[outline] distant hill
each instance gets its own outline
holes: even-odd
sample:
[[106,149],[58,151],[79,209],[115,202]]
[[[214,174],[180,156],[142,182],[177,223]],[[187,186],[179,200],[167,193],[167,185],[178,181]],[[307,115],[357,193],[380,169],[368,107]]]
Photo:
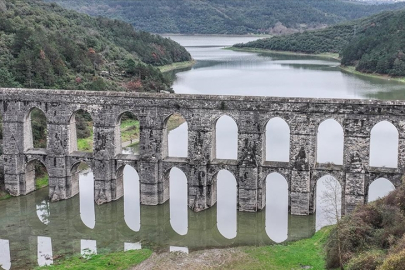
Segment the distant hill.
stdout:
[[120,90],[147,91],[156,91],[170,88],[172,82],[167,78],[155,67],[172,63],[191,60],[189,53],[176,42],[141,31],[136,31],[130,24],[105,18],[95,18],[73,11],[64,9],[55,4],[51,4],[36,0],[0,0],[0,87],[56,88],[61,89]]
[[341,57],[341,61],[342,65],[351,66],[355,66],[357,71],[368,73],[372,73],[385,74],[393,76],[405,76],[405,10],[399,10],[397,11],[388,11],[362,19],[333,26],[321,30],[309,31],[301,33],[264,39],[243,44],[236,44],[235,47],[242,48],[249,48],[310,53],[314,54],[328,52],[339,53]]
[[269,34],[289,33],[307,29],[317,28],[370,15],[386,10],[392,10],[405,7],[405,3],[400,3],[381,5],[372,5],[364,3],[335,0],[231,0],[154,0],[150,1],[142,0],[45,0],[49,2],[56,2],[62,6],[95,16],[103,16],[115,19],[119,19],[130,23],[138,29],[156,33],[209,34],[232,34],[265,33]]

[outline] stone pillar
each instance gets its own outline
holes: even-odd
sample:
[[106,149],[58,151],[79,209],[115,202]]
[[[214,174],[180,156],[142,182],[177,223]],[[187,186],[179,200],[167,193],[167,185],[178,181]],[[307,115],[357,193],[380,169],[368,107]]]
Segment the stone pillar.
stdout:
[[310,179],[311,173],[310,168],[314,166],[316,162],[316,133],[313,122],[307,115],[298,115],[291,121],[290,150],[290,164],[291,170],[290,177],[290,200],[291,214],[296,215],[306,215],[311,214],[310,209]]
[[94,187],[94,198],[96,203],[100,205],[120,198],[117,195],[116,181],[113,158],[115,153],[114,141],[115,125],[113,124],[109,126],[101,125],[94,120],[94,130],[93,163]]
[[162,204],[169,199],[169,181],[165,181],[165,178],[159,174],[160,168],[160,160],[162,160],[163,121],[162,119],[156,116],[161,114],[156,108],[152,108],[146,111],[145,115],[139,117],[140,123],[140,135],[139,152],[141,159],[139,162],[140,192],[141,204],[150,205],[155,205]]
[[26,190],[24,178],[25,170],[24,166],[25,162],[23,153],[24,153],[24,113],[21,107],[24,107],[18,102],[13,102],[3,101],[3,106],[4,110],[3,115],[3,148],[4,170],[4,177],[5,189],[13,196],[26,195]]
[[206,118],[204,122],[204,116],[202,115],[196,117],[199,121],[189,123],[188,152],[190,171],[188,182],[188,204],[191,209],[196,212],[204,210],[212,206],[216,203],[216,190],[215,181],[208,178],[207,166],[211,159],[211,150],[213,146],[213,132],[211,123]]
[[258,167],[260,166],[263,159],[262,157],[263,151],[263,141],[265,138],[261,128],[261,123],[257,121],[258,117],[257,113],[252,112],[249,114],[240,115],[239,122],[238,147],[238,163],[239,173],[237,181],[238,181],[238,210],[241,211],[255,212],[263,207],[263,203],[258,201],[259,194],[257,193],[263,191],[262,189],[258,189],[259,173]]
[[345,134],[344,141],[344,164],[346,171],[346,181],[344,194],[344,204],[342,208],[342,214],[350,214],[358,204],[365,204],[365,175],[369,164],[370,142],[370,138],[371,124],[367,122],[367,118],[349,118],[344,120],[344,130]]
[[61,124],[55,123],[50,119],[48,119],[47,150],[48,158],[48,162],[47,166],[49,178],[49,196],[52,201],[57,201],[71,197],[70,188],[67,177],[67,170],[68,170],[66,162],[66,156],[69,152],[68,144],[69,138],[68,134],[69,130],[69,126],[65,124]]

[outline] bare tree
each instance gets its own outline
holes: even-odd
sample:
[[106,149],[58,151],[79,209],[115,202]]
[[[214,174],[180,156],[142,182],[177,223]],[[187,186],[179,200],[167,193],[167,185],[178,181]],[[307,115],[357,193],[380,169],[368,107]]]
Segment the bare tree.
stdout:
[[341,221],[340,223],[341,215],[341,195],[342,189],[340,183],[334,178],[329,176],[324,179],[324,186],[326,189],[322,192],[321,199],[321,203],[324,207],[324,216],[326,220],[327,220],[329,224],[336,224],[336,239],[334,239],[337,244],[339,260],[340,265],[340,269],[344,269],[343,267],[342,252],[342,245],[340,237],[341,229]]

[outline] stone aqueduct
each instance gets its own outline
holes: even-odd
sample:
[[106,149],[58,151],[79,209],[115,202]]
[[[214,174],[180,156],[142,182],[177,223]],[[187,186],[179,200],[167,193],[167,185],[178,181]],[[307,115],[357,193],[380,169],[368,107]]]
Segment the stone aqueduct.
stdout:
[[[342,185],[342,213],[351,212],[355,206],[366,201],[370,183],[381,176],[389,179],[396,187],[400,185],[405,163],[405,102],[395,101],[323,99],[225,96],[157,94],[109,92],[15,89],[0,89],[1,111],[3,118],[3,150],[5,182],[6,189],[14,196],[24,195],[34,190],[32,160],[39,160],[44,164],[49,174],[49,195],[52,201],[67,199],[78,193],[78,164],[83,161],[90,165],[94,173],[95,201],[99,204],[116,200],[123,196],[122,168],[128,164],[136,169],[140,178],[141,203],[147,205],[161,204],[169,199],[169,173],[172,167],[178,167],[186,174],[188,182],[188,206],[195,211],[207,209],[216,203],[216,175],[223,168],[233,173],[237,182],[238,211],[258,211],[265,206],[266,175],[277,171],[288,181],[289,203],[292,214],[305,215],[313,213],[316,181],[324,175],[333,175]],[[377,168],[369,166],[370,132],[373,126],[383,120],[389,121],[397,128],[399,135],[398,168]],[[333,119],[340,123],[344,131],[344,156],[343,165],[316,163],[317,128],[325,119]],[[290,128],[290,162],[265,162],[265,135],[267,122],[275,116],[285,120]],[[215,123],[223,114],[232,117],[238,125],[238,158],[234,160],[216,159],[215,146]],[[174,113],[180,113],[188,122],[188,158],[168,158],[166,120]],[[140,155],[120,154],[119,128],[120,116],[125,112],[132,112],[140,122]],[[94,122],[94,148],[92,153],[77,151],[75,123],[73,115],[79,108],[90,112]],[[34,149],[32,142],[30,113],[33,108],[41,109],[47,117],[47,149]]]

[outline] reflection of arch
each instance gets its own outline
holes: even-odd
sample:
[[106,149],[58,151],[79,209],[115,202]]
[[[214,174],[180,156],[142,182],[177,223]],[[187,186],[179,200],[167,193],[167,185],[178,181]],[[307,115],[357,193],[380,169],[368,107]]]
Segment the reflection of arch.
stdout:
[[266,209],[265,207],[266,217],[265,215],[266,232],[270,239],[278,243],[284,242],[288,237],[288,212],[289,204],[288,183],[285,177],[279,173],[274,172],[267,175],[265,182],[266,182],[265,199],[266,197]]
[[34,142],[32,126],[32,114],[34,110],[38,111],[45,119],[46,125],[45,130],[42,132],[45,133],[40,135],[46,137],[45,141],[46,141],[45,149],[47,145],[47,136],[46,132],[47,128],[47,119],[46,115],[40,108],[36,107],[32,107],[25,116],[24,119],[24,126],[23,124],[24,132],[24,150],[26,151],[30,149],[34,148]]
[[[123,153],[122,152],[122,146],[123,142],[121,137],[121,126],[122,118],[125,116],[129,117],[129,119],[132,119],[139,122],[139,120],[132,112],[128,111],[123,111],[117,118],[115,123],[114,136],[115,151],[115,155]],[[135,135],[139,138],[133,138],[140,140],[140,127]],[[132,144],[133,137],[130,138],[130,143]]]
[[[221,170],[214,175],[217,188],[217,225],[218,229],[225,238],[232,239],[237,236],[237,219],[238,189],[238,185],[234,174],[227,170]],[[223,179],[219,180],[218,177],[223,177]]]
[[316,155],[316,159],[318,163],[333,163],[339,165],[343,165],[344,134],[342,125],[334,119],[330,118],[322,121],[319,125],[317,129],[317,142],[316,146],[317,148]]
[[367,201],[370,202],[382,197],[386,196],[390,192],[394,190],[395,190],[395,186],[393,182],[390,180],[384,177],[380,177],[374,179],[369,183],[367,191]]
[[49,177],[47,166],[43,162],[38,159],[32,159],[26,163],[25,176],[26,190],[26,194],[36,190],[36,166],[38,163],[45,169],[48,176]]
[[[74,111],[71,116],[69,122],[69,130],[68,134],[69,138],[69,145],[68,150],[69,148],[69,153],[71,153],[75,151],[78,151],[77,136],[77,130],[76,115],[80,112],[82,112],[84,114],[88,114],[90,117],[92,122],[94,123],[94,119],[92,114],[88,111],[84,109],[79,109],[75,111]],[[94,128],[93,126],[93,130],[94,132]],[[94,142],[94,137],[93,140]]]
[[[272,117],[267,123],[265,127],[265,132],[266,138],[263,142],[263,151],[264,149],[263,157],[267,160],[272,161],[276,161],[289,162],[290,146],[290,127],[286,121],[282,118],[278,117]],[[276,137],[280,133],[281,136]]]
[[385,120],[383,120],[374,125],[370,132],[370,156],[369,165],[376,167],[386,167],[397,168],[398,164],[398,147],[399,135],[397,127],[390,122]]
[[[239,129],[237,121],[233,117],[224,114],[215,119],[213,123],[213,128],[212,153],[212,159],[238,159],[238,135]],[[220,123],[223,121],[227,121],[230,123],[232,122],[228,128],[221,126],[225,125]],[[218,143],[218,133],[221,133],[222,135],[220,138],[220,143]],[[228,147],[227,151],[223,150]],[[236,133],[235,131],[236,126]]]
[[169,127],[168,124],[170,119],[174,117],[178,117],[179,118],[177,122],[183,124],[183,123],[187,125],[187,135],[184,141],[183,140],[179,140],[182,145],[180,147],[186,151],[184,153],[180,153],[177,157],[187,157],[188,155],[188,138],[189,136],[188,123],[184,116],[181,114],[176,112],[171,114],[164,119],[163,124],[163,157],[167,157],[170,156],[169,149],[170,148],[169,143],[169,131],[177,128],[177,126],[175,127]]

